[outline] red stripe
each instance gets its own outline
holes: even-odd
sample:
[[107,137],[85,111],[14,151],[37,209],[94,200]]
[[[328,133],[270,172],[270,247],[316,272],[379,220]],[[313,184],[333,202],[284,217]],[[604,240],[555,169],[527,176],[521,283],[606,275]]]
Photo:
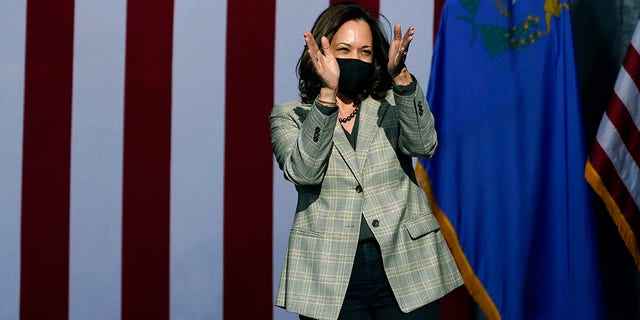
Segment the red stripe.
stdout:
[[[640,133],[637,128],[631,115],[628,110],[620,99],[618,95],[614,93],[612,96],[610,104],[606,111],[607,116],[616,128],[628,151],[635,161],[637,166],[640,166]],[[637,106],[629,106],[633,108]]]
[[433,33],[434,44],[437,37],[439,26],[439,22],[441,18],[442,10],[444,6],[445,0],[435,0],[434,5],[434,34]]
[[[379,7],[379,0],[349,0],[357,3],[372,14],[374,16],[373,17],[377,18],[380,12]],[[344,2],[347,0],[330,0],[330,5],[333,5],[337,3]]]
[[[225,130],[224,214],[224,319],[271,319],[273,312],[272,283],[272,159],[268,118],[274,102],[274,69],[276,1],[237,0],[228,2],[227,14]],[[260,36],[252,36],[258,28]]]
[[171,101],[173,0],[138,0],[128,2],[127,9],[124,134],[123,183],[123,238],[122,261],[122,319],[169,319],[169,264],[170,186]]
[[50,319],[68,319],[69,215],[70,157],[72,94],[74,0],[27,1],[24,112],[21,243],[20,320]]
[[640,234],[640,210],[636,205],[617,172],[613,164],[597,141],[594,145],[589,157],[589,160],[594,168],[598,173],[604,185],[618,206],[637,238]]
[[633,80],[637,88],[640,88],[640,56],[633,45],[629,44],[627,52],[623,64],[623,66],[627,72]]

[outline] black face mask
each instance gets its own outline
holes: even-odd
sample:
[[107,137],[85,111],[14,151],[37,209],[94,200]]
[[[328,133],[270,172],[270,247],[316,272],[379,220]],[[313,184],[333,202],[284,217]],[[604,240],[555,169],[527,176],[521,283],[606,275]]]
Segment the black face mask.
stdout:
[[340,75],[338,87],[338,92],[349,96],[353,97],[361,93],[366,87],[374,65],[371,63],[364,62],[358,59],[348,59],[336,58],[340,71]]

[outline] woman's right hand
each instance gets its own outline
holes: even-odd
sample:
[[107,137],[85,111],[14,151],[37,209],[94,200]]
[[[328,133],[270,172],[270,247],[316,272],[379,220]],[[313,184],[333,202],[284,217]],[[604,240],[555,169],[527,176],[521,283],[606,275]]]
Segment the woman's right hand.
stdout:
[[310,32],[305,32],[304,36],[310,58],[316,72],[323,82],[324,86],[321,90],[319,99],[326,101],[335,101],[337,92],[340,74],[340,70],[332,51],[328,39],[324,36],[321,38],[322,52],[319,48],[313,36]]

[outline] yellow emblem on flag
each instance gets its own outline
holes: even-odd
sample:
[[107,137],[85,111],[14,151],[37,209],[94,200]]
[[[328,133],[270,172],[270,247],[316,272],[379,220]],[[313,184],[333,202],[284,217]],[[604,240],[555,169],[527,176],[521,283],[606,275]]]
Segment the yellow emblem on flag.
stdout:
[[547,28],[545,35],[546,35],[550,32],[551,28],[550,24],[552,16],[559,18],[563,6],[566,10],[570,10],[568,3],[561,3],[557,0],[546,0],[544,5],[545,17],[546,24]]
[[[511,19],[511,12],[507,6],[500,0],[493,1],[499,13],[503,16],[507,18],[507,26],[492,23],[481,24],[476,21],[476,17],[480,4],[480,0],[460,0],[463,9],[470,14],[467,16],[461,16],[457,17],[458,20],[466,22],[470,24],[472,28],[471,46],[474,44],[477,33],[479,33],[485,48],[492,57],[497,56],[507,51],[524,49],[534,44],[541,38],[549,34],[551,30],[551,17],[559,18],[563,8],[569,11],[569,4],[557,0],[546,0],[543,7],[544,11],[546,27],[544,34],[540,24],[541,17],[533,14],[528,14],[524,20],[518,22]],[[512,0],[511,7],[516,6],[516,1]]]

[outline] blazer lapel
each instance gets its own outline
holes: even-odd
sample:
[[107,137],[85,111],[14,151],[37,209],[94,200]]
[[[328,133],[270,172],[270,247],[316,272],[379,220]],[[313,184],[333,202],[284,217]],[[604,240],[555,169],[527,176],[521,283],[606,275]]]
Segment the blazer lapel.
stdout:
[[341,124],[338,122],[334,130],[333,141],[336,148],[354,175],[357,180],[360,181],[358,161],[357,163],[356,154],[346,136]]
[[378,127],[386,112],[389,104],[384,100],[379,103],[371,98],[368,98],[363,101],[358,115],[360,118],[357,141],[356,156],[359,170],[360,169],[364,168],[367,156],[370,150],[371,142],[380,130]]

